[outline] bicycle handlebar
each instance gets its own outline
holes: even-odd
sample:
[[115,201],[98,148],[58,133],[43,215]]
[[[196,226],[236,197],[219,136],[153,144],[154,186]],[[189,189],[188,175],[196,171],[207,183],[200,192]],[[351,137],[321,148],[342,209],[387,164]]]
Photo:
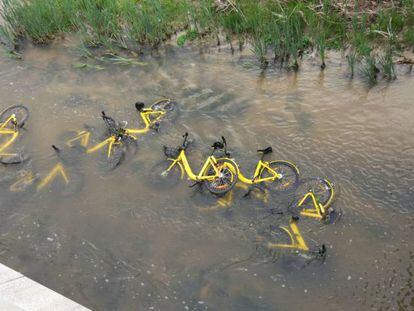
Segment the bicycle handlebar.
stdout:
[[186,149],[188,144],[187,145],[188,136],[188,132],[185,132],[185,134],[183,136],[184,139],[182,144],[181,148]]

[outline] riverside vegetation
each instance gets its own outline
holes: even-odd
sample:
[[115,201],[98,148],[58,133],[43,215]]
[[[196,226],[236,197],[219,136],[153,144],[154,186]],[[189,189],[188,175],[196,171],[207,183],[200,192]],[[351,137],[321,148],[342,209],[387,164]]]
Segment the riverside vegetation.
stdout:
[[124,60],[128,64],[130,60],[119,55],[124,50],[135,56],[147,48],[156,49],[172,37],[176,38],[178,46],[184,46],[188,41],[199,45],[213,42],[218,45],[227,44],[232,51],[249,46],[256,56],[260,67],[265,71],[272,63],[291,70],[298,70],[303,53],[312,52],[319,56],[321,71],[326,67],[325,59],[327,49],[343,50],[347,59],[351,79],[357,71],[371,84],[375,84],[380,77],[390,80],[396,79],[395,64],[395,57],[405,49],[412,49],[414,45],[414,0],[386,1],[341,1],[319,0],[292,1],[272,0],[115,0],[4,0],[1,14],[4,20],[1,30],[2,40],[11,51],[17,51],[22,40],[29,39],[35,44],[46,44],[59,36],[74,32],[79,33],[83,43],[85,54],[91,56],[91,48],[102,47],[108,55],[117,55],[118,62]]

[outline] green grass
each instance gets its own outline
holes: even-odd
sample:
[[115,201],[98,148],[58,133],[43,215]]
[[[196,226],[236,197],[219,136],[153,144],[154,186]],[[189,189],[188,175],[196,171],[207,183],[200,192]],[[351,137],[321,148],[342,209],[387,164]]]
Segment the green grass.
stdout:
[[[237,41],[240,50],[247,42],[257,57],[263,69],[270,65],[269,52],[272,53],[274,62],[278,62],[288,68],[299,69],[301,56],[306,49],[316,49],[320,58],[321,70],[326,67],[326,52],[330,49],[344,49],[352,45],[352,54],[348,55],[348,62],[353,76],[355,64],[360,62],[363,68],[369,67],[372,52],[380,46],[385,52],[379,62],[384,75],[390,76],[390,64],[396,51],[405,47],[414,47],[414,0],[390,1],[376,1],[376,15],[369,11],[363,11],[358,2],[325,0],[284,1],[280,0],[223,0],[219,2],[214,0],[31,0],[3,0],[4,8],[1,14],[6,23],[0,29],[0,36],[12,47],[24,37],[38,44],[46,44],[58,36],[71,32],[79,33],[85,44],[90,47],[104,47],[112,51],[119,49],[138,51],[145,47],[157,48],[175,33],[184,31],[184,35],[178,37],[177,44],[182,47],[187,41],[196,44],[205,44],[207,40],[221,45],[224,37],[233,53],[235,49],[233,45]],[[356,3],[352,11],[341,9],[343,3]],[[391,28],[393,38],[392,43],[386,35]]]
[[376,56],[370,54],[365,56],[364,57],[361,64],[360,71],[362,75],[370,85],[374,85],[377,84],[377,77],[379,70],[377,66]]

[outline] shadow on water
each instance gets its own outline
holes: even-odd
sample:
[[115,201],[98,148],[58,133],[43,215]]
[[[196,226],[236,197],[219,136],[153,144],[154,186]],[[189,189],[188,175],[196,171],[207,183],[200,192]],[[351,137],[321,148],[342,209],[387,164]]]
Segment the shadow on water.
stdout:
[[[414,307],[413,271],[414,181],[412,171],[414,165],[412,89],[414,82],[411,76],[404,76],[386,87],[381,84],[369,90],[361,83],[346,79],[346,68],[329,65],[321,75],[311,61],[305,61],[298,74],[271,69],[263,75],[257,67],[246,67],[249,56],[214,52],[201,55],[192,51],[170,49],[153,57],[145,56],[145,66],[106,66],[105,70],[80,70],[72,67],[78,60],[69,43],[67,47],[28,48],[21,63],[0,57],[0,90],[3,95],[3,105],[23,103],[32,111],[22,143],[31,160],[17,166],[0,166],[0,260],[33,278],[93,309],[103,310],[167,309],[212,310],[293,310],[305,307],[310,310],[379,309],[391,306],[402,310]],[[256,149],[273,146],[272,158],[290,160],[298,165],[302,176],[318,176],[331,178],[341,190],[334,206],[343,211],[342,221],[329,226],[312,220],[301,220],[298,225],[303,236],[310,247],[318,248],[323,242],[327,248],[326,261],[314,261],[309,254],[280,250],[269,251],[259,242],[269,229],[288,224],[291,216],[287,210],[293,199],[290,193],[255,192],[245,199],[246,187],[237,187],[224,197],[215,197],[185,181],[176,181],[171,188],[154,187],[152,167],[163,159],[162,145],[178,145],[184,132],[189,132],[194,142],[188,153],[191,166],[198,171],[209,152],[211,144],[223,135],[227,138],[233,155],[242,165],[243,172],[252,172],[258,159]],[[100,114],[102,110],[118,119],[138,126],[140,121],[133,105],[138,100],[148,103],[164,94],[179,101],[179,112],[173,120],[162,122],[158,132],[153,130],[138,139],[137,153],[114,170],[106,170],[101,162],[104,153],[86,155],[64,147],[63,135],[73,130],[92,129],[94,142],[98,142],[104,132]],[[41,191],[36,191],[36,186],[58,163],[62,164],[71,181],[69,188],[60,173]],[[51,148],[53,144],[61,148],[63,157],[57,156]],[[339,55],[332,54],[331,63],[340,63]],[[19,180],[24,180],[14,187],[14,193],[9,188]]]

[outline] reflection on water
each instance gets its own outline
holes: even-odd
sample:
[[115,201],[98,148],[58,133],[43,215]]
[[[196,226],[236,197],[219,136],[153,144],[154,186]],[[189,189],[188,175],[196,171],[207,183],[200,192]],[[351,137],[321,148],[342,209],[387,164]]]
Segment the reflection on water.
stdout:
[[[32,159],[20,165],[0,167],[0,261],[16,269],[89,307],[100,310],[172,309],[291,310],[305,307],[310,310],[376,309],[387,308],[406,310],[414,307],[413,271],[414,181],[412,170],[414,163],[414,107],[412,103],[413,78],[407,75],[389,85],[383,83],[369,90],[359,81],[347,81],[345,65],[328,67],[322,75],[311,61],[305,63],[298,74],[270,70],[266,74],[244,65],[251,60],[249,55],[237,55],[168,50],[160,55],[146,58],[147,65],[142,67],[111,67],[103,71],[82,71],[72,67],[78,59],[70,46],[42,48],[28,48],[23,63],[1,57],[0,91],[3,97],[2,106],[20,103],[27,105],[31,112],[23,144]],[[189,162],[198,168],[209,151],[209,146],[222,135],[226,136],[234,156],[243,166],[243,171],[252,171],[257,161],[256,149],[273,145],[275,159],[287,159],[299,165],[302,175],[328,177],[340,186],[340,196],[335,205],[345,213],[340,222],[329,226],[308,219],[300,222],[301,233],[310,245],[327,244],[327,260],[322,264],[289,252],[264,250],[257,243],[257,234],[271,226],[288,224],[287,216],[282,213],[292,199],[288,194],[259,193],[243,198],[246,189],[238,188],[220,200],[178,181],[171,189],[154,188],[151,170],[163,157],[161,145],[177,145],[186,130],[194,139],[194,145],[189,151]],[[136,125],[139,119],[132,104],[138,100],[150,101],[163,95],[179,100],[179,114],[170,122],[164,122],[158,132],[153,131],[139,138],[137,154],[113,171],[102,170],[97,157],[89,156],[65,165],[66,170],[80,180],[74,190],[62,195],[62,180],[57,179],[47,190],[37,193],[24,183],[18,186],[23,191],[9,192],[10,185],[30,171],[37,178],[44,176],[60,161],[49,147],[57,143],[65,132],[84,128],[86,123],[101,132],[100,110]],[[339,57],[331,55],[333,64],[342,64]]]

